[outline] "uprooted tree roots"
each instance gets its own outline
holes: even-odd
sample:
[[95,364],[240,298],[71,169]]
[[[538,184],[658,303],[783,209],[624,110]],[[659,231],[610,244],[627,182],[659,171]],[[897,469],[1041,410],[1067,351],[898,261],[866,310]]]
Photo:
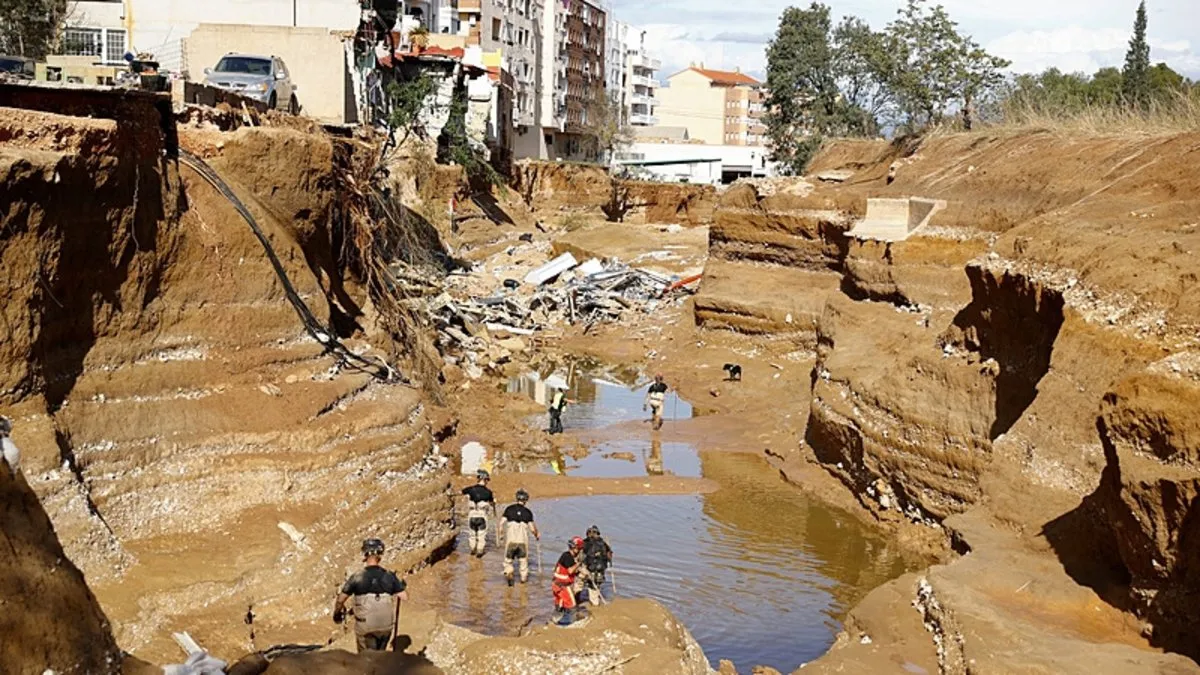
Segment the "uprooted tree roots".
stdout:
[[396,201],[388,189],[379,185],[380,172],[372,153],[347,153],[340,165],[338,177],[341,188],[334,214],[334,229],[340,266],[353,275],[364,285],[378,314],[380,325],[395,339],[392,360],[408,360],[413,377],[436,403],[443,401],[439,381],[440,359],[432,338],[433,334],[411,302],[420,296],[411,284],[400,283],[391,267],[393,262],[399,262],[415,271],[414,277],[436,278],[448,271],[451,259],[441,243],[438,233],[428,222]]

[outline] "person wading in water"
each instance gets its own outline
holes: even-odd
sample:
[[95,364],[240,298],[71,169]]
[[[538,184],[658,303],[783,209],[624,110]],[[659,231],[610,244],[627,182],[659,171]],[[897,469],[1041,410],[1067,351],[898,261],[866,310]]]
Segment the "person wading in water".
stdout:
[[396,628],[400,602],[407,601],[406,582],[398,577],[395,573],[380,566],[385,544],[379,539],[373,538],[363,541],[364,568],[350,576],[343,586],[335,602],[333,617],[335,623],[341,624],[345,617],[345,606],[348,600],[352,600],[352,611],[355,621],[355,630],[358,652],[386,650]]
[[654,430],[661,429],[663,422],[663,411],[665,403],[666,394],[669,388],[664,381],[663,375],[660,373],[655,375],[654,381],[649,387],[644,401],[643,410],[649,407],[652,413],[652,425]]
[[515,496],[516,502],[505,509],[500,519],[501,529],[505,534],[505,554],[503,572],[508,586],[514,586],[514,561],[518,561],[520,582],[526,583],[529,571],[529,533],[537,539],[541,538],[532,513],[526,506],[530,495],[523,489],[518,489]]
[[563,433],[562,417],[562,413],[568,403],[576,403],[567,397],[565,389],[555,389],[550,401],[548,410],[549,416],[549,427],[548,432],[550,435]]
[[603,594],[601,589],[605,581],[605,573],[613,558],[613,552],[606,539],[602,537],[599,528],[593,524],[587,531],[587,536],[583,543],[583,551],[584,569],[580,574],[584,581],[584,586],[587,592],[588,602],[593,605],[598,605],[604,602]]
[[583,544],[583,539],[579,537],[573,537],[568,544],[568,550],[561,555],[556,564],[551,588],[555,603],[555,611],[562,614],[558,621],[559,625],[569,625],[575,621],[576,614],[575,584],[578,571],[582,565],[582,561],[578,560]]
[[487,486],[491,476],[487,471],[480,469],[477,473],[477,483],[460,491],[468,497],[468,532],[470,551],[472,555],[482,558],[485,552],[487,543],[488,517],[490,511],[493,515],[496,507],[493,493]]

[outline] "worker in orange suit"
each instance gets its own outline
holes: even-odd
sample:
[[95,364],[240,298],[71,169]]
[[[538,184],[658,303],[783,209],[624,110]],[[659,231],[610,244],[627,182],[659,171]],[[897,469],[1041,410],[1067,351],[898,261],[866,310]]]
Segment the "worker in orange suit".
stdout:
[[561,555],[555,567],[552,583],[552,593],[554,598],[556,613],[562,614],[557,621],[559,625],[569,625],[575,621],[576,615],[575,581],[582,562],[580,554],[584,543],[581,537],[575,536],[568,542],[568,550]]

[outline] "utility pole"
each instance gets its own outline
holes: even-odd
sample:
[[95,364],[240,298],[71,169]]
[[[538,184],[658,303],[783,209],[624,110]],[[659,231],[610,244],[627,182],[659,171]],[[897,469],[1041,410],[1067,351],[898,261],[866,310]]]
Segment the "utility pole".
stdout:
[[293,27],[297,27],[298,24],[297,19],[297,4],[298,0],[292,0],[293,8]]

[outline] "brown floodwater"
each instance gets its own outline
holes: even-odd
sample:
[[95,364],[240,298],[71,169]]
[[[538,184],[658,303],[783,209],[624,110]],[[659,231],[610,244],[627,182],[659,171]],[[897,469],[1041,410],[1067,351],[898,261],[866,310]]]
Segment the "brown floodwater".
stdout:
[[[530,501],[543,536],[540,554],[544,572],[538,575],[536,562],[528,585],[508,589],[501,574],[502,554],[492,546],[483,560],[466,556],[462,541],[454,554],[437,566],[422,596],[444,609],[451,621],[488,634],[516,634],[524,625],[549,621],[553,613],[549,588],[551,567],[570,536],[583,535],[588,525],[598,525],[615,550],[614,568],[604,592],[625,597],[651,597],[669,607],[689,628],[713,664],[727,658],[745,672],[754,665],[769,665],[786,673],[828,650],[847,610],[870,590],[908,570],[898,550],[851,516],[807,499],[757,455],[729,452],[698,452],[679,447],[661,448],[662,462],[687,469],[689,453],[699,473],[722,486],[713,494],[670,496],[592,496]],[[623,440],[620,446],[637,460],[603,459],[604,449],[596,449],[597,460],[578,462],[573,475],[606,475],[613,465],[645,473],[656,450],[648,438]]]

